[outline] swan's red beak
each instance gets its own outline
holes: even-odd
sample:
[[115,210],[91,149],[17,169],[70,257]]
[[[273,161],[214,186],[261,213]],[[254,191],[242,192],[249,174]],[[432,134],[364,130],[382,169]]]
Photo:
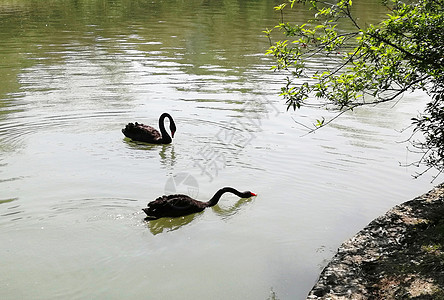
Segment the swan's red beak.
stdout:
[[257,196],[257,194],[251,192],[251,196]]
[[171,131],[172,138],[174,138],[175,131]]

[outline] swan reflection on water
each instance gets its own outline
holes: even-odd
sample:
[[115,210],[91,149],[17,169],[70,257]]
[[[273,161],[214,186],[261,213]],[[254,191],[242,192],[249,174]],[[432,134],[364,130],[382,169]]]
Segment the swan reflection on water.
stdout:
[[[199,219],[203,214],[205,212],[198,212],[190,215],[172,218],[167,218],[167,217],[154,220],[149,220],[149,218],[145,218],[144,220],[152,234],[155,235],[165,232],[175,231],[186,225],[190,224],[194,221]],[[218,205],[212,207],[213,212],[223,220],[228,220],[240,211],[244,205],[246,205],[252,201],[253,197],[248,198],[242,198],[238,200],[235,204],[227,208],[223,208]]]
[[149,218],[145,218],[144,220],[153,235],[156,235],[160,233],[174,231],[190,223],[194,220],[199,218],[203,213],[202,212],[180,217],[172,218],[162,218],[154,220],[149,220]]
[[234,216],[235,214],[239,212],[242,207],[243,206],[251,202],[254,198],[255,197],[251,197],[249,198],[242,198],[238,200],[235,204],[229,207],[225,208],[223,208],[219,205],[215,206],[212,208],[214,212],[224,220],[227,220]]
[[140,152],[132,152],[132,156],[136,157],[139,155],[143,156],[142,158],[146,158],[146,150],[154,151],[158,151],[158,154],[160,157],[161,164],[167,167],[173,167],[176,162],[176,155],[173,144],[164,144],[160,145],[144,143],[145,142],[134,141],[128,138],[124,138],[123,140],[130,149],[135,150],[143,150]]

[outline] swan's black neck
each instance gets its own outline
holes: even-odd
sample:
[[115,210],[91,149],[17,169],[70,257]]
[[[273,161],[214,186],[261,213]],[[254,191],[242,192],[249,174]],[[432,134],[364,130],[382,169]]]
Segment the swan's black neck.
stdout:
[[216,205],[220,199],[223,194],[229,192],[234,194],[242,198],[249,197],[246,192],[242,193],[235,189],[230,187],[224,187],[216,192],[212,198],[207,202],[207,206],[210,207]]
[[169,143],[173,140],[165,129],[164,122],[164,120],[167,116],[171,123],[172,121],[173,123],[172,117],[167,113],[163,113],[159,118],[159,127],[162,137],[162,139],[165,143]]

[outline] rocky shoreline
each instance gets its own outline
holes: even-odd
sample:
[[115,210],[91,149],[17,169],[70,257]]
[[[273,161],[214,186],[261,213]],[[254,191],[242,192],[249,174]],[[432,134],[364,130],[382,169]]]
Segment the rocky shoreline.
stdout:
[[374,220],[356,235],[341,245],[332,260],[323,270],[317,282],[309,293],[307,299],[353,299],[357,300],[366,299],[444,299],[444,184],[440,184],[429,192],[412,200],[396,206],[383,215]]

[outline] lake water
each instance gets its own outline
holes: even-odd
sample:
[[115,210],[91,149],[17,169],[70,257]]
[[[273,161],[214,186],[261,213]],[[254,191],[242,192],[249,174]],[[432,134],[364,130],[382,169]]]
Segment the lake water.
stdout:
[[[55,1],[0,1],[0,298],[5,299],[269,299],[304,299],[320,273],[339,245],[392,206],[414,198],[432,188],[431,177],[427,175],[415,180],[410,176],[419,170],[398,166],[415,160],[415,155],[407,151],[403,141],[409,133],[400,133],[428,100],[423,94],[406,94],[398,104],[364,108],[345,115],[329,127],[310,135],[300,123],[308,125],[328,113],[314,108],[289,113],[278,95],[284,76],[270,71],[273,60],[263,55],[269,44],[261,31],[276,24],[280,16],[273,11],[274,1],[178,1],[106,0]],[[257,197],[242,199],[226,193],[217,206],[189,217],[145,222],[142,207],[164,193],[186,193],[204,201],[225,185],[255,192]],[[161,112],[171,112],[178,128],[172,144],[155,146],[131,142],[120,133],[126,123],[136,121],[156,126]],[[384,14],[375,1],[369,1],[360,8],[361,20],[370,22]],[[302,18],[306,12],[294,12]]]

